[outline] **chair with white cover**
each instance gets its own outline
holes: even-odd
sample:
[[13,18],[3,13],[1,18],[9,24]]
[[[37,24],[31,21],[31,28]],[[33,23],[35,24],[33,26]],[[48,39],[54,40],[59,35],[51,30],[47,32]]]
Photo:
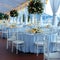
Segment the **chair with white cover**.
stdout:
[[[44,60],[47,60],[45,59],[50,60],[59,59],[60,55],[60,54],[57,48],[59,46],[56,44],[59,44],[58,40],[59,42],[58,38],[59,39],[56,35],[58,34],[56,33],[54,33],[55,38],[56,38],[58,39],[51,40],[52,37],[53,39],[52,34],[48,34],[50,35],[46,34],[44,42]],[[52,50],[51,48],[51,44],[55,44],[53,45],[52,46]],[[51,50],[50,51],[50,49],[51,49]]]
[[2,30],[0,28],[0,38],[2,38]]
[[[37,57],[39,53],[38,49],[39,51],[40,47],[44,47],[44,38],[43,34],[39,33],[36,33],[34,37],[34,44],[36,48]],[[40,51],[40,53],[41,53],[41,52]]]
[[6,28],[4,25],[1,25],[0,32],[0,37],[3,38],[5,36],[3,35],[7,33]]
[[[47,60],[45,59],[49,60],[49,55],[50,53],[49,48],[50,42],[47,37],[45,37],[44,44],[44,60]],[[47,36],[47,35],[46,34],[46,36]],[[48,35],[48,37],[49,37],[49,36]]]
[[[23,35],[22,36],[20,36],[22,34],[22,32],[19,32],[17,31],[17,39],[15,41],[12,42],[12,52],[13,52],[13,47],[16,46],[16,54],[18,54],[18,50],[19,48],[24,46]],[[21,37],[21,39],[18,38]],[[19,36],[19,37],[18,36]]]
[[12,45],[12,41],[16,40],[16,31],[12,32],[11,30],[7,30],[7,43],[6,47],[8,50],[9,44],[10,42]]
[[56,48],[59,53],[60,51],[60,35],[57,35],[56,38]]

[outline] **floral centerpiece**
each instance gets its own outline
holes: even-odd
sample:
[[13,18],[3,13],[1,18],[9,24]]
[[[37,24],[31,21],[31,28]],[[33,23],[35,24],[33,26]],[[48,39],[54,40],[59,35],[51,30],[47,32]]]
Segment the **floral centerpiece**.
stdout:
[[28,12],[32,14],[39,13],[37,14],[42,14],[44,9],[43,8],[43,2],[42,4],[41,0],[31,0],[29,3],[28,8]]
[[43,29],[33,28],[31,29],[26,30],[26,32],[33,33],[43,33],[44,32]]
[[4,13],[0,13],[0,20],[3,20],[4,18]]
[[42,33],[44,31],[42,29],[34,28],[30,31],[33,33]]
[[5,26],[6,26],[10,23],[8,23],[9,15],[8,14],[4,14],[4,21],[3,21]]
[[16,26],[16,24],[12,24],[11,23],[10,28],[15,28]]
[[9,19],[9,15],[2,13],[0,13],[0,21],[1,19],[3,24],[4,23],[5,25],[6,21],[7,20]]
[[[33,16],[32,16],[34,23],[36,20],[36,24],[39,22],[37,21],[41,22],[39,21],[42,13],[43,13],[44,7],[42,2],[40,1],[42,0],[32,0],[29,2],[28,9],[29,14],[33,14]],[[36,13],[38,16],[38,18],[36,18]]]
[[[14,20],[15,16],[17,18],[18,17],[18,13],[17,10],[11,10],[10,12],[10,16],[13,17],[13,22]],[[16,18],[16,20],[17,20],[17,19]]]
[[5,14],[4,15],[4,19],[7,20],[9,19],[9,15]]
[[18,14],[17,10],[11,10],[10,12],[10,16],[13,17],[17,17],[18,15]]

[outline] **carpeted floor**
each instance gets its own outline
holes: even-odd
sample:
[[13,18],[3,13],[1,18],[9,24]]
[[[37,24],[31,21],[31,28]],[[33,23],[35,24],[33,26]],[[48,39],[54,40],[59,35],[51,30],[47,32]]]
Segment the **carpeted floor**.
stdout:
[[28,53],[19,52],[19,54],[15,54],[15,48],[13,53],[11,52],[11,48],[10,46],[8,50],[6,50],[6,39],[0,39],[0,60],[43,60],[43,54],[39,54],[39,56],[36,56],[36,54]]

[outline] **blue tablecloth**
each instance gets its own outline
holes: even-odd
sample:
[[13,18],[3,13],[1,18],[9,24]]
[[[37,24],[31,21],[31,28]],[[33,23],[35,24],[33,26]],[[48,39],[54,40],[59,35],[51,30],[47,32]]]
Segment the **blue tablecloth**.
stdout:
[[[21,39],[22,39],[21,37],[23,36],[23,41],[24,39],[25,44],[24,42],[24,48],[23,46],[21,50],[19,46],[19,50],[21,51],[26,52],[36,53],[36,46],[34,44],[34,38],[35,34],[28,33],[24,32],[27,30],[25,29],[31,29],[31,27],[25,26],[24,27],[18,28],[7,28],[8,30],[13,31],[17,31],[18,29],[18,38]],[[50,41],[55,40],[55,36],[54,33],[49,34],[51,33],[49,33],[47,37],[49,41],[50,40],[52,40]],[[38,50],[41,54],[43,51],[43,47],[39,47],[39,50]],[[52,51],[53,45],[52,43],[51,45],[50,48],[51,46],[50,50]],[[22,36],[21,34],[20,36],[19,32],[23,32]],[[38,39],[41,39],[40,35]],[[6,35],[7,34],[3,35],[6,36]],[[49,31],[49,29],[47,30],[48,31]],[[11,34],[10,32],[9,34]],[[51,32],[51,31],[50,30],[50,32]],[[44,34],[43,35],[44,37]],[[45,30],[45,31],[46,31],[46,30]]]

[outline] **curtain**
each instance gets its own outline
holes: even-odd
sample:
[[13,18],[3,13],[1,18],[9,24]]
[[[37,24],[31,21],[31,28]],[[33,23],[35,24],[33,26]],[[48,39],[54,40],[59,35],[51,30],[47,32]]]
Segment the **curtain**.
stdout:
[[53,19],[52,23],[54,26],[55,22],[56,14],[58,10],[60,4],[60,0],[50,0],[50,2],[53,14]]

